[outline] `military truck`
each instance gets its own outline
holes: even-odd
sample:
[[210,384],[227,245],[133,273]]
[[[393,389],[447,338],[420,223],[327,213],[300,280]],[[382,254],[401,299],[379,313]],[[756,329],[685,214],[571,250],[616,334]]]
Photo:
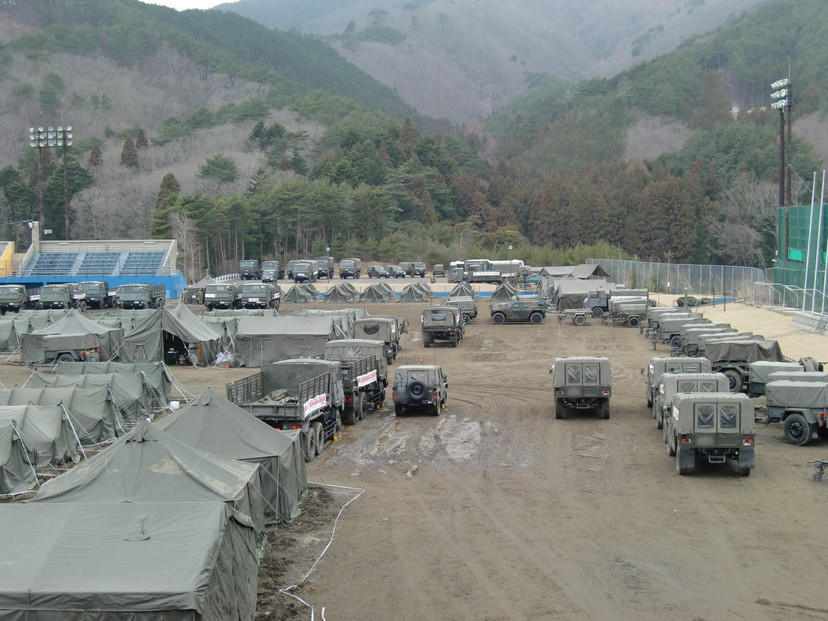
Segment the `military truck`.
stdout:
[[346,279],[348,278],[359,279],[361,275],[361,260],[357,258],[347,258],[345,259],[341,259],[339,263],[339,273],[340,279]]
[[115,293],[115,299],[114,303],[116,307],[127,309],[161,308],[165,302],[165,287],[163,284],[153,285],[145,283],[133,283],[117,286]]
[[738,473],[742,476],[748,476],[755,464],[754,449],[755,424],[754,404],[747,395],[723,392],[713,393],[677,394],[673,399],[671,412],[665,421],[668,455],[676,458],[676,469],[679,475],[691,474],[695,471],[699,458],[711,463],[724,463],[729,459],[736,461]]
[[447,378],[439,365],[401,365],[396,369],[393,390],[393,398],[395,406],[395,415],[400,416],[409,410],[423,410],[436,416],[446,407],[448,387]]
[[318,262],[314,260],[299,260],[294,264],[292,277],[295,283],[305,282],[310,283],[317,281],[319,277]]
[[462,311],[458,308],[453,306],[433,305],[424,309],[421,319],[421,328],[424,347],[429,347],[436,341],[445,341],[455,348],[464,336],[464,324]]
[[80,303],[73,298],[73,294],[75,286],[73,283],[45,284],[38,289],[31,292],[30,299],[35,309],[64,309],[77,308],[81,311],[85,309],[85,303]]
[[553,379],[553,386],[555,419],[564,419],[568,410],[599,410],[602,419],[610,419],[611,377],[611,367],[607,357],[574,356],[563,358],[556,358],[549,372]]
[[[427,267],[425,263],[416,261],[412,262],[406,271],[407,275],[414,277],[419,277],[424,278],[427,273]],[[402,263],[400,267],[403,267]]]
[[389,273],[391,277],[398,278],[405,278],[406,275],[403,269],[398,265],[391,265],[387,267]]
[[450,296],[442,302],[443,305],[456,307],[460,309],[463,315],[464,323],[468,324],[472,320],[478,316],[478,306],[476,297],[472,296]]
[[115,294],[114,290],[110,290],[108,281],[86,281],[78,283],[72,297],[79,302],[83,301],[86,307],[99,309],[110,308],[114,305]]
[[27,291],[24,285],[13,284],[11,285],[0,285],[0,314],[7,312],[17,312],[23,309],[29,308],[29,299]]
[[[711,366],[710,361],[705,358],[693,357],[652,357],[646,370],[645,385],[645,389],[646,403],[648,408],[652,407],[660,376],[664,373],[704,373],[711,372]],[[645,375],[645,369],[641,369],[641,374]]]
[[[652,410],[657,429],[664,429],[664,420],[669,416],[673,398],[680,393],[716,393],[729,391],[729,379],[721,373],[662,373],[658,380],[658,387],[655,392]],[[666,431],[662,437],[666,442]]]
[[765,391],[767,414],[767,422],[783,422],[783,430],[786,441],[797,446],[805,446],[816,432],[821,438],[828,438],[828,383],[805,381],[784,381],[772,381],[766,384]]
[[333,440],[342,427],[341,414],[344,398],[339,362],[313,359],[290,359],[279,362],[264,364],[257,373],[226,383],[226,393],[228,399],[273,427],[280,430],[301,429],[305,460],[311,461],[322,452],[326,441]]
[[548,311],[548,304],[546,299],[537,295],[531,296],[514,296],[507,301],[494,303],[490,305],[490,315],[494,323],[498,325],[508,322],[530,322],[537,325],[542,322]]
[[331,279],[334,275],[334,268],[335,262],[333,257],[329,256],[320,256],[313,259],[317,262],[318,276],[320,278],[324,278]]
[[342,415],[345,423],[353,425],[366,416],[370,408],[380,409],[384,404],[386,396],[387,376],[387,363],[385,358],[384,345],[378,341],[362,339],[339,339],[326,342],[323,359],[339,362],[344,392],[343,411]]
[[262,282],[276,282],[280,279],[284,278],[285,274],[284,269],[278,260],[267,260],[262,263],[262,274],[261,278]]
[[281,290],[280,286],[271,282],[254,282],[242,282],[237,298],[239,307],[254,309],[258,308],[279,310],[281,299]]
[[260,280],[262,277],[262,268],[259,259],[249,259],[247,260],[241,260],[239,266],[239,272],[241,280]]
[[441,277],[445,276],[445,269],[443,264],[433,264],[432,271],[432,277]]
[[618,288],[610,290],[602,289],[597,289],[589,291],[584,301],[584,307],[590,311],[594,317],[599,318],[610,311],[610,300],[636,299],[637,300],[643,298],[646,302],[649,298],[649,291],[646,289],[632,289]]
[[294,267],[299,260],[298,259],[294,259],[287,262],[286,271],[286,276],[288,280],[293,280]]
[[240,285],[234,282],[225,281],[225,282],[210,283],[205,287],[204,300],[204,305],[208,310],[219,309],[231,309],[239,307]]
[[354,324],[353,335],[358,338],[383,342],[387,364],[391,365],[400,350],[400,337],[407,329],[407,322],[393,316],[365,316],[357,319]]

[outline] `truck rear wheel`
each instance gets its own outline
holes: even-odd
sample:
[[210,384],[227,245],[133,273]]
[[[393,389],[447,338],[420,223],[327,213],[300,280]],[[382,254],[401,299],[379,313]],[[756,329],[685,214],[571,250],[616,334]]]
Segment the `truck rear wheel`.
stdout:
[[668,456],[675,456],[677,451],[675,444],[677,441],[674,434],[668,434],[667,443],[667,448]]
[[682,343],[682,337],[679,335],[673,335],[670,339],[670,345],[671,349],[676,350],[680,350]]
[[639,326],[640,321],[639,317],[635,316],[632,316],[628,318],[628,324],[629,326],[634,328],[638,326]]
[[359,393],[359,400],[358,404],[359,418],[361,419],[365,419],[367,415],[368,410],[366,396],[364,392]]
[[67,353],[64,353],[57,357],[57,361],[60,362],[73,362],[75,361],[72,355]]
[[305,461],[307,462],[311,462],[315,459],[316,453],[316,432],[312,425],[307,431],[304,445]]
[[799,446],[805,446],[810,440],[812,435],[810,426],[804,416],[798,413],[794,413],[786,418],[783,427],[785,439],[790,443]]
[[605,420],[610,418],[610,403],[608,399],[605,399],[601,405],[601,417]]
[[[692,451],[676,451],[676,470],[679,475],[683,475],[692,474],[695,470],[695,453]],[[693,466],[686,465],[682,465],[681,461],[683,455],[693,453]]]
[[565,418],[565,410],[562,402],[556,400],[555,405],[555,418],[559,420]]
[[398,416],[402,416],[403,414],[403,406],[400,404],[395,404],[395,415]]
[[357,403],[354,403],[353,406],[346,411],[345,414],[344,422],[349,425],[355,425],[359,419],[357,407]]
[[737,469],[739,475],[744,477],[750,475],[752,469],[751,468],[743,467],[738,467]]
[[317,422],[312,425],[312,429],[315,434],[315,447],[316,455],[321,455],[324,447],[324,435],[323,426],[321,422]]

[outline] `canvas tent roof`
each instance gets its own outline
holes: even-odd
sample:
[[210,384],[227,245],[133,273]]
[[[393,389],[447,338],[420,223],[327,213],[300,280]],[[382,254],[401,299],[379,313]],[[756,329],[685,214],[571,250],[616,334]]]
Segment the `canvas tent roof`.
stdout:
[[28,502],[54,503],[75,502],[99,503],[104,502],[225,502],[234,509],[249,517],[260,532],[265,528],[257,470],[259,465],[240,462],[196,449],[174,438],[145,419],[138,426],[104,450],[59,476],[42,485],[36,496]]
[[398,302],[420,302],[429,301],[432,296],[432,293],[430,287],[424,283],[417,282],[406,286],[401,293]]
[[235,342],[236,354],[243,365],[257,367],[267,363],[294,358],[307,358],[323,355],[324,345],[327,341],[338,337],[333,317],[278,316],[280,317],[245,317],[240,320]]
[[159,420],[157,426],[179,441],[201,450],[228,458],[259,464],[260,489],[263,497],[266,523],[282,522],[287,524],[300,513],[300,498],[307,489],[304,457],[301,448],[299,431],[281,431],[273,428],[210,389],[206,391],[180,409]]
[[474,296],[476,295],[471,284],[465,281],[457,283],[450,293],[448,297],[465,296]]
[[17,431],[10,421],[0,421],[0,494],[18,494],[33,489],[37,484],[36,475],[23,445],[17,435]]
[[107,388],[85,389],[72,386],[63,388],[22,388],[0,389],[0,405],[24,405],[28,404],[47,406],[62,405],[65,409],[74,430],[81,444],[97,444],[126,433],[119,411],[112,402]]
[[394,292],[389,292],[383,285],[386,283],[375,283],[367,287],[360,296],[359,299],[362,302],[387,302],[392,296]]
[[26,404],[28,405],[0,406],[0,426],[13,425],[28,454],[30,463],[36,468],[58,466],[77,457],[78,441],[61,406],[43,406]]
[[504,282],[497,286],[497,287],[493,292],[491,298],[491,302],[507,301],[519,294],[518,289],[510,283]]
[[59,362],[56,368],[55,373],[65,375],[81,375],[119,373],[138,373],[154,390],[154,399],[151,407],[168,407],[171,390],[171,379],[165,366],[160,362],[89,362]]
[[758,339],[710,341],[706,342],[706,356],[711,362],[727,360],[738,360],[750,363],[761,360],[782,362],[784,359],[778,341]]
[[0,613],[6,619],[49,619],[80,620],[111,617],[137,620],[252,619],[255,613],[258,568],[257,533],[247,520],[222,503],[123,503],[7,504],[0,506],[0,531],[3,535],[4,556],[0,569]]
[[335,328],[339,336],[336,338],[348,338],[353,332],[353,327],[357,319],[368,315],[366,309],[350,307],[340,309],[308,308],[291,312],[289,316],[318,317],[331,317],[335,319]]
[[346,303],[354,301],[358,298],[358,294],[352,286],[348,287],[343,283],[330,287],[324,296],[323,301],[327,303]]
[[112,357],[121,341],[122,329],[107,327],[89,319],[76,310],[71,310],[62,317],[49,326],[21,335],[21,356],[23,361],[27,363],[42,363],[46,361],[46,351],[54,351],[78,349],[100,348],[102,357],[106,359]]
[[207,364],[213,361],[221,350],[221,339],[217,333],[198,319],[184,304],[180,304],[172,310],[165,308],[157,309],[136,323],[134,330],[130,331],[124,338],[119,351],[121,359],[127,362],[154,362],[163,360],[164,352],[164,337],[165,333],[181,341],[186,348],[194,364]]
[[299,284],[296,284],[285,293],[282,298],[282,302],[287,303],[307,303],[312,302],[318,299],[318,292],[314,286],[309,283],[303,283]]

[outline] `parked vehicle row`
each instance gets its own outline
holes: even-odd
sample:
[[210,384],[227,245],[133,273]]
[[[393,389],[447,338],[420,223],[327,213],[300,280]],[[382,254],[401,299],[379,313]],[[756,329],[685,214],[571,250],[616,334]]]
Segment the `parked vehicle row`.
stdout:
[[136,308],[159,308],[164,305],[166,291],[164,285],[153,285],[145,283],[124,284],[114,289],[105,281],[83,281],[76,283],[55,283],[28,290],[22,284],[0,285],[0,314],[29,309],[35,310],[54,309],[76,309],[84,312],[87,308],[102,309],[118,307],[127,309]]

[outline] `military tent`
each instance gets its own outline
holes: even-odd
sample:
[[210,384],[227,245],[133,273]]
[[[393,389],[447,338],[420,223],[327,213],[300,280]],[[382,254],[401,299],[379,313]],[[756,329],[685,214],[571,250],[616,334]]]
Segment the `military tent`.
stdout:
[[154,398],[154,390],[146,381],[140,373],[116,373],[77,375],[46,374],[35,370],[27,380],[25,387],[32,388],[55,388],[76,386],[82,388],[105,388],[109,390],[114,404],[127,419],[134,422],[150,415]]
[[400,302],[426,302],[430,301],[431,295],[431,290],[429,286],[424,283],[419,282],[405,286],[398,300]]
[[365,316],[369,313],[363,309],[350,307],[351,308],[333,309],[326,309],[308,308],[289,313],[290,316],[317,317],[332,317],[335,321],[335,328],[338,334],[337,338],[350,338],[353,332],[353,327],[357,319]]
[[0,389],[0,406],[27,405],[53,406],[60,405],[65,409],[72,427],[82,445],[101,443],[126,433],[123,421],[118,410],[113,403],[109,391],[105,388],[85,389],[72,386],[63,388],[22,388]]
[[466,281],[461,282],[457,283],[450,293],[448,297],[467,296],[475,296],[476,294],[471,284]]
[[330,287],[322,300],[327,303],[347,303],[355,301],[359,296],[352,284],[349,288],[345,283],[341,283]]
[[320,317],[289,316],[269,317],[260,317],[250,316],[240,320],[235,342],[235,350],[240,363],[245,366],[256,367],[269,363],[294,358],[309,358],[323,355],[326,341],[341,337],[336,332],[334,318],[326,316]]
[[208,388],[204,393],[178,410],[159,420],[157,426],[174,438],[197,449],[231,459],[259,464],[260,489],[263,497],[265,519],[267,523],[288,523],[300,513],[300,498],[307,489],[304,455],[302,451],[299,431],[281,431],[273,428]]
[[119,351],[120,358],[127,362],[155,362],[165,359],[165,355],[171,355],[171,362],[181,358],[195,365],[206,365],[213,361],[221,350],[221,340],[214,330],[205,325],[184,304],[180,304],[172,310],[165,308],[157,309],[137,323],[134,329],[125,336]]
[[71,310],[52,324],[40,329],[21,335],[21,358],[26,363],[42,363],[56,359],[54,354],[71,350],[100,349],[100,356],[104,359],[109,359],[115,354],[121,341],[123,331],[119,328],[112,328],[104,326],[87,318],[77,310]]
[[292,287],[283,295],[282,302],[285,303],[309,303],[318,299],[318,292],[312,284],[308,283],[302,283],[300,284],[296,284]]
[[387,302],[392,296],[394,292],[388,292],[382,285],[386,283],[379,283],[377,284],[373,284],[368,286],[359,297],[359,302]]
[[240,462],[196,449],[176,439],[144,419],[130,432],[117,440],[106,449],[80,463],[70,470],[43,484],[31,502],[65,503],[80,502],[92,503],[189,502],[224,502],[237,511],[250,518],[259,532],[264,532],[264,519],[258,473],[258,464]]
[[56,467],[68,461],[76,459],[79,445],[79,441],[62,406],[42,406],[26,404],[28,405],[0,406],[0,426],[13,424],[27,453],[29,461],[34,468]]
[[510,283],[504,282],[497,286],[497,287],[493,292],[491,298],[491,303],[500,302],[507,302],[513,297],[519,295],[517,287]]
[[59,362],[54,373],[65,375],[81,375],[123,373],[138,373],[152,389],[153,397],[150,407],[165,408],[169,405],[171,390],[171,378],[162,362]]
[[19,432],[13,420],[0,420],[0,494],[5,495],[22,493],[33,489],[37,484],[36,474],[20,437]]
[[128,619],[135,621],[218,619],[254,619],[257,593],[258,536],[249,520],[221,502],[120,503],[8,504],[0,506],[0,530],[4,552],[0,570],[0,617],[13,620],[56,619],[75,621],[93,619]]
[[20,337],[16,325],[19,321],[12,319],[4,319],[0,319],[0,351],[5,353],[14,352],[20,347]]

